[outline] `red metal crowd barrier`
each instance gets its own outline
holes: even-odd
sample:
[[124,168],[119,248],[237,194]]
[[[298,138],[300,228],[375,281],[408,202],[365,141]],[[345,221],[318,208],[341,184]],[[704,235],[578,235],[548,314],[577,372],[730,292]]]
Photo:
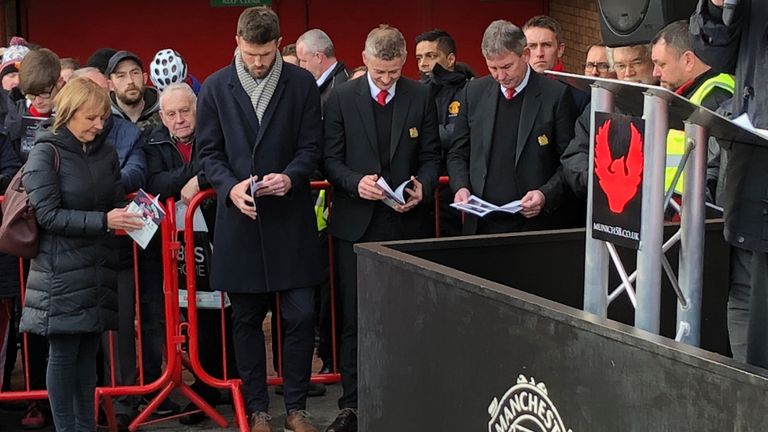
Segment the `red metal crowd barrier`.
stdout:
[[[159,229],[162,240],[163,292],[165,324],[165,366],[159,378],[151,383],[145,383],[142,356],[142,343],[138,256],[137,245],[133,244],[133,264],[138,385],[117,385],[115,373],[114,332],[108,332],[109,342],[109,385],[97,387],[95,401],[97,413],[102,400],[110,431],[117,431],[112,398],[120,396],[137,396],[156,394],[147,407],[133,419],[128,429],[133,431],[142,426],[176,418],[189,412],[154,420],[149,418],[174,390],[178,390],[217,424],[221,427],[226,427],[228,423],[218,411],[210,405],[184,382],[182,375],[184,365],[200,380],[211,387],[231,391],[232,403],[238,428],[244,432],[248,431],[247,415],[241,391],[242,381],[230,377],[227,368],[226,329],[224,316],[225,308],[221,307],[222,377],[215,377],[205,370],[200,361],[198,308],[196,304],[197,285],[195,276],[195,253],[184,253],[188,304],[187,309],[187,322],[182,322],[179,308],[178,254],[182,245],[177,239],[175,203],[172,198],[165,202],[166,215]],[[336,284],[332,235],[328,236],[329,278],[330,285],[332,369],[330,374],[312,374],[310,382],[330,384],[339,382],[341,378],[338,370],[337,345],[337,313],[335,307]],[[30,388],[28,334],[22,334],[22,348],[25,389],[0,393],[0,401],[37,400],[47,399],[48,395],[46,390]],[[183,238],[186,250],[194,250],[194,212],[204,200],[216,196],[212,189],[197,194],[188,206],[185,218]],[[282,385],[282,342],[279,318],[276,328],[278,348],[277,376],[268,378],[268,385]],[[441,177],[434,194],[435,232],[436,238],[440,236],[439,188],[448,184],[448,177]],[[328,182],[321,181],[310,184],[314,190],[327,190],[326,200],[330,219],[332,212],[332,188]],[[26,280],[24,261],[19,259],[20,282],[20,301],[23,306]],[[185,343],[188,350],[188,358],[184,352]],[[275,313],[279,316],[279,300]]]

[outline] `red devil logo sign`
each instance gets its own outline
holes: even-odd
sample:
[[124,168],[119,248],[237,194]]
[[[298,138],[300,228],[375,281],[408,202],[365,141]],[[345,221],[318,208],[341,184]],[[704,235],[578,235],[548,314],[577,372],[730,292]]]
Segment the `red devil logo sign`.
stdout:
[[595,155],[595,172],[601,188],[606,194],[611,212],[616,213],[622,213],[627,204],[637,193],[640,184],[643,165],[643,140],[641,135],[634,124],[630,123],[631,136],[629,148],[627,155],[613,160],[609,143],[610,119],[605,121],[596,134]]

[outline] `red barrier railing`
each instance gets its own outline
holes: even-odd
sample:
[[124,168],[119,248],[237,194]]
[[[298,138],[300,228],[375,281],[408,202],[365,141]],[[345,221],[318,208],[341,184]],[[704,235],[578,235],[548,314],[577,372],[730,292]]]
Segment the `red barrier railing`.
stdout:
[[[116,385],[114,345],[114,332],[109,332],[109,386],[96,387],[96,413],[102,400],[110,431],[117,431],[112,398],[120,396],[140,396],[150,394],[156,394],[148,405],[129,425],[131,432],[143,426],[180,417],[188,412],[153,420],[148,419],[174,390],[178,390],[222,428],[227,426],[227,420],[186,384],[182,378],[183,367],[187,366],[201,381],[212,387],[231,391],[236,423],[242,432],[249,431],[241,389],[242,381],[230,378],[227,369],[226,330],[223,306],[221,322],[223,378],[214,377],[204,369],[199,359],[198,310],[196,303],[196,286],[194,253],[184,253],[186,286],[188,292],[187,323],[180,322],[178,263],[176,259],[182,244],[177,240],[175,202],[169,198],[165,205],[166,215],[159,229],[162,241],[163,292],[165,324],[165,366],[159,378],[150,383],[145,383],[142,347],[141,315],[137,245],[133,244],[133,264],[136,334],[138,385]],[[333,237],[328,235],[330,300],[331,308],[331,345],[332,371],[327,374],[313,374],[310,382],[332,384],[340,381],[337,353],[337,316],[335,296],[336,292]],[[30,385],[28,334],[22,334],[23,365],[25,382],[24,390],[0,392],[0,401],[36,400],[47,399],[47,390],[31,390]],[[185,216],[184,242],[188,250],[194,250],[194,212],[204,200],[215,195],[211,189],[197,194],[190,203]],[[282,344],[280,319],[277,319],[278,366],[277,376],[268,378],[268,385],[282,385]],[[435,236],[440,237],[439,188],[448,184],[448,177],[441,177],[438,188],[434,191]],[[326,200],[330,219],[332,212],[332,188],[328,182],[311,182],[312,189],[327,191]],[[26,280],[24,261],[20,259],[19,264],[21,305],[23,306]],[[188,346],[189,358],[185,359],[183,349],[185,342]],[[279,306],[275,312],[279,318]],[[4,197],[0,194],[0,204]]]

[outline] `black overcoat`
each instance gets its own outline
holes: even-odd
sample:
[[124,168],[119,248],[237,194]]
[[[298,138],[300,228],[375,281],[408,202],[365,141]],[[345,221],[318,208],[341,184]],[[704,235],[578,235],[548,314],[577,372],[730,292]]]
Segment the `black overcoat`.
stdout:
[[[233,63],[211,75],[205,82],[198,98],[196,138],[207,179],[216,190],[218,197],[211,278],[214,289],[239,293],[262,293],[314,286],[322,281],[319,246],[309,182],[309,177],[319,162],[322,127],[319,92],[315,81],[308,72],[285,62],[276,89],[260,124],[250,99],[241,85]],[[232,187],[252,174],[261,177],[270,173],[283,173],[290,177],[292,185],[290,193],[284,197],[268,196],[257,198],[258,220],[253,220],[241,213],[228,197]]]

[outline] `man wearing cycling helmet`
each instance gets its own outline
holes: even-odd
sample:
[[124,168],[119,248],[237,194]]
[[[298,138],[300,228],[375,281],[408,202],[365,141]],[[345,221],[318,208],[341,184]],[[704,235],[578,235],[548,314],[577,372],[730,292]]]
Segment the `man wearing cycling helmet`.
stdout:
[[181,54],[173,49],[167,48],[159,51],[155,54],[149,67],[150,73],[150,78],[154,86],[161,92],[172,83],[187,83],[197,96],[201,88],[201,84],[199,80],[189,73],[188,66]]

